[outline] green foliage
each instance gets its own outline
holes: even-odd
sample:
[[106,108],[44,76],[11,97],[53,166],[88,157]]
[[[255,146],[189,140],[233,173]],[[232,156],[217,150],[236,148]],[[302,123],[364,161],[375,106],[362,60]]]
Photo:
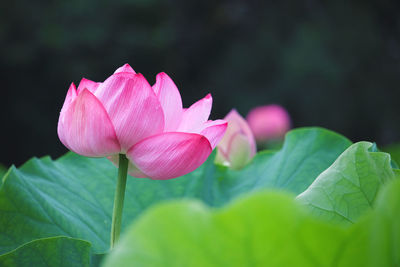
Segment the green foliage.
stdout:
[[399,266],[400,259],[400,179],[388,184],[380,195],[374,210],[360,221],[348,228],[344,228],[339,225],[322,221],[309,214],[287,194],[276,192],[259,192],[239,199],[225,208],[216,210],[208,208],[198,201],[181,201],[158,205],[150,210],[133,224],[119,244],[106,260],[103,266],[132,266],[133,262],[137,266]]
[[52,237],[50,238],[39,239],[27,243],[10,252],[0,256],[0,266],[5,267],[10,267],[14,266],[23,267],[28,267],[32,266],[39,267],[56,266],[60,267],[81,266],[90,266],[90,243],[86,241],[65,237]]
[[332,220],[348,223],[354,223],[366,210],[370,209],[382,184],[388,180],[393,179],[396,175],[391,166],[391,159],[389,154],[378,152],[370,152],[370,148],[373,147],[373,143],[364,142],[360,142],[353,145],[349,148],[325,171],[301,194],[297,198],[302,202],[309,206],[316,215]]
[[400,179],[397,179],[384,186],[377,198],[373,211],[369,213],[350,229],[347,238],[343,243],[343,246],[337,257],[337,266],[400,266]]
[[297,194],[302,192],[313,182],[315,178],[331,164],[345,149],[351,145],[350,141],[337,134],[327,130],[319,128],[304,128],[291,131],[286,135],[282,149],[277,152],[266,151],[259,153],[247,167],[240,171],[230,171],[221,186],[226,186],[226,191],[234,196],[241,192],[246,192],[262,188],[282,188]]
[[[72,153],[69,153],[55,162],[48,158],[30,160],[19,169],[13,167],[5,178],[0,191],[0,253],[4,253],[33,240],[42,238],[62,235],[87,240],[92,243],[94,253],[105,253],[109,247],[110,223],[117,170],[108,160],[82,157]],[[276,187],[292,189],[299,185],[305,189],[319,173],[326,169],[349,144],[348,140],[327,130],[311,128],[292,131],[288,136],[283,149],[276,153],[262,153],[254,159],[254,163],[241,171],[229,171],[225,169],[216,169],[212,157],[197,170],[183,177],[166,181],[158,181],[146,179],[128,178],[123,220],[123,227],[139,215],[149,206],[172,198],[198,198],[210,205],[220,205],[243,193],[259,189]]]
[[[340,240],[346,231],[336,223],[345,217],[349,224],[358,222],[359,217],[371,209],[382,184],[396,176],[398,171],[391,168],[389,154],[371,151],[371,143],[363,142],[352,145],[347,139],[337,134],[321,128],[304,128],[291,131],[287,136],[281,150],[260,152],[243,170],[235,171],[214,164],[214,154],[196,171],[175,179],[160,181],[128,177],[123,218],[123,230],[138,217],[140,222],[150,215],[141,216],[149,207],[166,201],[181,200],[178,204],[171,204],[171,217],[167,212],[153,224],[166,224],[153,232],[148,242],[160,242],[160,247],[156,246],[146,253],[160,250],[158,257],[167,257],[164,247],[184,237],[167,228],[174,225],[173,219],[179,219],[196,222],[198,231],[193,238],[201,238],[206,245],[215,234],[216,245],[228,238],[213,231],[214,217],[207,207],[222,207],[216,214],[229,214],[232,208],[224,208],[226,204],[246,194],[266,189],[290,192],[298,197],[297,203],[293,205],[293,196],[283,195],[279,193],[255,194],[253,202],[261,201],[248,211],[249,219],[238,226],[231,223],[230,215],[216,215],[220,229],[224,228],[239,236],[230,236],[235,240],[251,239],[253,235],[269,233],[274,243],[263,244],[268,248],[269,259],[280,261],[279,254],[274,253],[274,248],[285,243],[294,231],[298,231],[301,224],[312,224],[304,234],[303,241],[316,250],[321,249],[321,240],[306,236],[315,228],[323,232],[330,231],[332,240]],[[19,168],[11,167],[4,177],[0,190],[0,254],[4,254],[1,259],[8,262],[19,257],[21,262],[28,258],[33,248],[38,248],[38,255],[51,253],[50,247],[59,246],[57,258],[69,257],[77,262],[76,266],[98,265],[104,253],[109,252],[111,217],[117,172],[115,166],[106,159],[88,158],[69,153],[55,161],[47,157],[40,159],[34,158]],[[250,215],[259,208],[267,213],[261,220],[268,219],[271,230],[255,229],[251,236],[246,236],[248,230],[257,219],[257,213]],[[336,254],[310,256],[316,264],[330,262]],[[247,247],[244,253],[254,253],[254,261],[263,260],[264,254],[255,247]],[[213,245],[207,247],[200,246],[195,258],[214,251]],[[304,263],[309,259],[292,244],[287,246],[294,249]],[[237,262],[246,262],[247,258],[240,258],[242,254],[234,252]],[[240,244],[233,243],[226,250],[240,250]],[[289,229],[282,241],[278,228]],[[336,241],[324,246],[331,251],[335,251]],[[190,223],[181,222],[181,228],[190,231]],[[77,257],[73,247],[85,247]],[[246,217],[239,207],[235,217]],[[192,243],[181,251],[193,251]],[[282,221],[271,219],[285,214]],[[264,211],[264,202],[272,203]],[[206,264],[208,259],[195,261]],[[219,259],[217,253],[213,256],[217,263]],[[310,213],[319,220],[312,221]],[[201,234],[201,229],[211,232]],[[274,205],[279,210],[271,210]],[[142,249],[137,253],[145,253]]]
[[7,170],[7,169],[4,165],[0,164],[0,185],[1,183],[1,178],[6,174]]

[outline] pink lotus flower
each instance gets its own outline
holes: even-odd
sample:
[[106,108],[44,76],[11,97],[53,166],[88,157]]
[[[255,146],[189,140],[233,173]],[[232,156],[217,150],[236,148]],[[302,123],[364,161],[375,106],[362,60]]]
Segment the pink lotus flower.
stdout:
[[273,139],[281,139],[290,128],[290,119],[289,115],[286,110],[282,107],[278,105],[267,105],[254,108],[249,112],[247,116],[247,120],[252,131],[257,141],[261,142]]
[[118,154],[126,154],[130,162],[128,171],[131,175],[137,177],[148,177],[154,179],[168,179],[181,176],[194,170],[202,164],[207,158],[225,133],[227,124],[224,120],[208,121],[212,105],[212,98],[210,94],[186,109],[182,109],[182,102],[180,94],[175,84],[164,72],[157,75],[155,84],[152,88],[141,74],[138,74],[126,63],[101,84],[82,78],[77,90],[73,82],[70,87],[60,114],[58,125],[58,135],[62,143],[68,148],[76,153],[91,157],[107,157],[116,164],[118,160]]
[[228,122],[228,126],[225,134],[221,141],[217,146],[218,147],[218,151],[216,159],[216,162],[230,167],[233,169],[238,169],[242,168],[253,158],[256,153],[256,145],[254,137],[251,131],[249,126],[242,116],[233,108],[224,119]]

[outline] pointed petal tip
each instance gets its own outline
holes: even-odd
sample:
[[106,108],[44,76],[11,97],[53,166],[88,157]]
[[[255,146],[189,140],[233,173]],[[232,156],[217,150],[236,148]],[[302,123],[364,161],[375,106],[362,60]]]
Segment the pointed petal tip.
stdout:
[[162,78],[166,76],[169,77],[165,72],[161,72],[156,75],[156,79],[158,79]]
[[[142,83],[142,85],[147,87],[148,88],[152,89],[152,87],[148,81],[142,73],[136,73],[133,75],[136,80],[137,83]],[[151,93],[155,95],[154,90],[150,90]]]
[[153,90],[157,97],[163,109],[164,113],[165,124],[164,131],[168,132],[175,131],[179,125],[181,121],[182,113],[182,101],[181,96],[178,89],[176,85],[170,77],[166,73],[162,72],[156,75],[156,83],[152,86]]
[[72,82],[70,85],[69,90],[73,89],[76,90],[76,87],[74,83]]
[[226,121],[229,118],[233,118],[238,117],[242,118],[244,121],[244,119],[240,114],[234,107],[225,117]]
[[210,93],[203,98],[194,103],[189,108],[185,109],[178,129],[179,132],[187,132],[198,133],[201,131],[203,123],[206,123],[210,115],[212,106],[212,97]]
[[73,98],[68,100],[71,101],[77,96],[77,92],[76,87],[74,83],[71,83],[71,84],[68,90],[67,94],[67,98]]
[[[161,87],[168,86],[166,87],[173,87],[177,89],[175,90],[178,90],[175,84],[171,78],[165,72],[161,72],[156,75],[156,81],[154,85],[153,84],[153,88],[157,94],[161,89]],[[171,88],[167,88],[169,89]]]
[[86,88],[87,89],[91,92],[94,93],[96,89],[97,89],[100,84],[100,83],[95,82],[91,80],[84,78],[82,78],[78,86],[77,90],[78,94],[84,89]]
[[[92,81],[84,77],[83,76],[79,84],[86,82],[92,82]],[[79,85],[78,86],[79,88]]]
[[61,110],[60,112],[61,114],[59,115],[63,116],[62,114],[68,107],[73,101],[77,96],[77,94],[76,87],[74,83],[71,83],[69,88]]
[[115,74],[123,72],[133,73],[134,74],[136,73],[131,66],[127,63],[117,69],[114,73]]
[[141,79],[145,79],[144,75],[141,73],[135,73],[135,75],[136,77]]
[[171,82],[175,85],[173,86],[176,86],[172,80],[169,76],[169,75],[164,72],[161,72],[156,75],[156,82],[153,86],[153,87],[157,85],[155,84],[162,84],[164,80],[168,80],[166,81]]

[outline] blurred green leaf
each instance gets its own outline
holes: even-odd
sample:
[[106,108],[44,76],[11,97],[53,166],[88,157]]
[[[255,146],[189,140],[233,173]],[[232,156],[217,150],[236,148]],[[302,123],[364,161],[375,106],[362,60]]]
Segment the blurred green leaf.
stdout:
[[[327,253],[325,257],[332,260],[344,234],[342,229],[330,226],[308,218],[302,207],[295,203],[292,196],[284,193],[274,192],[258,192],[237,200],[232,204],[219,210],[213,210],[197,201],[182,201],[159,205],[151,209],[141,217],[134,224],[125,234],[123,238],[105,262],[104,266],[129,266],[133,262],[140,266],[297,266],[307,264],[318,266],[323,266],[321,261],[309,252],[308,242],[311,232],[313,241],[323,245]],[[329,242],[324,242],[312,236],[329,231],[334,231]]]
[[383,187],[377,198],[374,210],[356,224],[350,229],[349,234],[337,256],[337,266],[400,266],[400,179],[396,179]]
[[8,169],[4,166],[5,165],[0,164],[0,185],[1,183],[2,178],[6,173]]
[[[296,198],[308,206],[316,216],[327,218],[332,221],[337,221],[345,223],[354,223],[366,210],[371,209],[379,189],[388,180],[393,179],[396,175],[391,165],[391,159],[389,154],[380,152],[370,152],[374,144],[367,142],[360,142],[353,145],[344,152],[327,170],[320,174],[307,190]],[[373,149],[371,151],[378,151]]]
[[[48,158],[30,160],[18,169],[13,166],[4,179],[0,192],[0,253],[6,253],[32,240],[61,235],[86,240],[92,243],[94,253],[103,253],[108,251],[114,190],[117,170],[108,160],[82,157],[72,153],[69,153],[55,161]],[[335,133],[319,128],[308,128],[291,131],[288,135],[282,150],[277,152],[261,152],[248,167],[240,171],[232,171],[215,166],[213,157],[195,171],[182,177],[165,181],[128,178],[123,220],[123,228],[150,206],[168,199],[185,198],[197,198],[212,206],[221,205],[243,193],[266,188],[283,188],[296,193],[306,189],[319,174],[331,165],[334,161],[350,144],[347,139]]]
[[309,214],[287,194],[275,192],[259,192],[242,198],[227,207],[217,210],[206,207],[201,202],[184,200],[160,205],[152,208],[134,223],[117,246],[106,259],[103,266],[130,266],[134,264],[140,266],[290,266],[399,266],[400,259],[400,180],[388,184],[380,195],[375,209],[362,220],[348,228],[344,228],[337,224],[319,220]]
[[390,154],[393,160],[398,164],[400,163],[400,144],[393,144],[388,146],[387,146],[382,149],[384,151]]
[[47,238],[35,240],[27,243],[10,252],[0,256],[0,266],[5,267],[29,267],[33,266],[38,267],[56,266],[60,267],[81,266],[90,266],[90,250],[91,246],[89,242],[82,240],[75,239],[67,237],[53,237],[51,238]]

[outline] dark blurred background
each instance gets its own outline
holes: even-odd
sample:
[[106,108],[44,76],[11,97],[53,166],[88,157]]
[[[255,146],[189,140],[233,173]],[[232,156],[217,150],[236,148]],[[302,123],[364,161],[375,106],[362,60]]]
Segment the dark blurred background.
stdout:
[[354,141],[363,140],[375,141],[383,145],[400,141],[400,85],[400,1],[339,1],[335,0],[281,1],[198,1],[128,0],[107,1],[101,0],[64,0],[42,1],[16,0],[2,2],[0,6],[0,22],[1,132],[1,162],[7,165],[13,163],[19,165],[33,156],[51,155],[56,158],[67,151],[59,141],[56,132],[58,116],[70,83],[78,83],[83,76],[96,81],[104,81],[120,64],[129,63],[138,72],[143,73],[152,85],[158,72],[165,71],[173,78],[181,92],[186,107],[211,91],[214,98],[212,118],[222,117],[234,107],[244,116],[254,106],[272,103],[281,104],[289,110],[294,127],[318,125],[337,131]]

